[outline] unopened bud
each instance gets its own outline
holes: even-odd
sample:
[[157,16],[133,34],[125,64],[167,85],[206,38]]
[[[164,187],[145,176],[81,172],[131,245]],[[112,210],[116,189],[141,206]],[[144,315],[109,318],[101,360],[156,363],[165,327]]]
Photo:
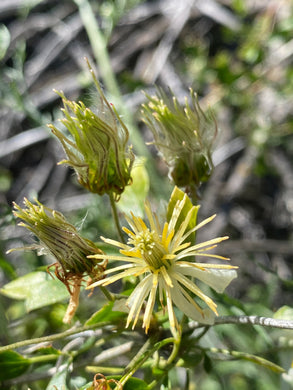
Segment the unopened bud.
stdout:
[[131,147],[127,147],[129,133],[127,128],[116,111],[114,106],[109,103],[104,95],[96,78],[91,70],[98,92],[99,98],[96,112],[87,107],[81,102],[76,103],[67,99],[62,92],[57,92],[62,99],[64,107],[61,111],[63,112],[64,118],[60,120],[67,129],[71,135],[71,139],[67,137],[53,125],[49,125],[53,133],[58,137],[64,149],[67,156],[67,160],[62,160],[59,164],[67,164],[75,169],[79,183],[88,190],[99,195],[108,194],[112,193],[117,201],[127,185],[131,184],[131,169],[133,164],[134,158]]
[[202,182],[205,182],[209,177],[213,169],[213,165],[211,155],[213,143],[217,133],[217,125],[210,110],[205,114],[200,107],[196,94],[190,89],[191,104],[186,97],[184,106],[179,104],[175,96],[169,96],[163,90],[158,88],[157,92],[157,96],[152,97],[146,94],[148,100],[148,104],[144,104],[142,112],[144,122],[148,125],[154,136],[154,143],[168,165],[170,170],[170,175],[177,186],[185,186],[192,192],[197,190]]
[[93,261],[93,259],[87,258],[88,255],[99,254],[103,253],[93,242],[80,236],[76,228],[66,220],[64,216],[59,212],[48,208],[38,201],[34,204],[25,198],[24,201],[26,208],[22,208],[14,202],[14,215],[23,221],[18,224],[27,228],[38,238],[39,243],[29,248],[38,249],[40,253],[50,253],[60,265],[62,270],[62,277],[69,279],[76,276],[88,275],[93,277],[96,273],[97,261]]

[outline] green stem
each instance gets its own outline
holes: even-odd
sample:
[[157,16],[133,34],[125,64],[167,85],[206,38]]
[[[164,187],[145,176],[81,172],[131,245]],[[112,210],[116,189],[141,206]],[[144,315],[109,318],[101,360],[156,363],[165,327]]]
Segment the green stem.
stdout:
[[59,355],[55,354],[47,354],[49,355],[44,355],[32,357],[29,358],[29,362],[32,364],[39,363],[47,362],[51,361],[56,360],[59,358]]
[[141,348],[125,369],[126,372],[119,381],[122,386],[126,383],[129,378],[136,372],[149,357],[153,352],[153,348],[149,348],[153,345],[153,339],[151,336]]
[[103,286],[100,286],[100,289],[108,300],[109,301],[111,302],[115,301],[114,295]]
[[120,225],[118,216],[116,203],[113,196],[113,193],[109,193],[110,202],[113,216],[115,224],[117,231],[118,234],[121,241],[121,242],[125,244],[125,242],[122,231]]
[[[129,364],[126,368],[126,373],[119,381],[123,386],[127,381],[146,361],[147,359],[164,346],[170,343],[174,343],[174,345],[176,341],[173,337],[167,338],[154,344],[155,338],[150,337]],[[164,369],[174,360],[175,356],[174,347],[171,354],[164,367]],[[157,381],[153,381],[151,385],[150,389],[154,386]],[[177,356],[178,349],[176,349],[176,354]]]
[[178,354],[180,346],[181,340],[181,338],[179,334],[178,334],[176,338],[174,338],[173,344],[173,348],[171,353],[164,366],[165,369],[172,364]]
[[46,336],[27,340],[25,340],[14,343],[1,347],[0,348],[0,353],[9,350],[15,349],[29,345],[53,341],[67,337],[73,335],[77,333],[83,332],[88,330],[92,330],[98,328],[103,328],[104,326],[111,325],[111,323],[107,322],[100,322],[100,323],[92,325],[86,325],[78,327],[56,334]]

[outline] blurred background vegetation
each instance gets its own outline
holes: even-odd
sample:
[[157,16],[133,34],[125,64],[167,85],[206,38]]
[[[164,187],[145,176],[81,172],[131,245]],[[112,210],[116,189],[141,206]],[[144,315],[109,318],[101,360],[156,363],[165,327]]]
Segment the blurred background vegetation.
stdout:
[[[292,320],[292,295],[293,147],[293,5],[291,0],[171,0],[151,1],[129,0],[104,1],[70,0],[1,0],[0,5],[0,117],[0,286],[47,264],[49,259],[29,253],[5,254],[6,250],[30,242],[29,236],[16,225],[11,213],[12,200],[22,204],[23,197],[36,197],[48,206],[59,210],[78,226],[85,237],[97,241],[100,235],[115,236],[107,199],[88,194],[77,183],[71,170],[55,164],[64,157],[63,151],[46,126],[60,118],[60,99],[53,89],[62,90],[69,99],[82,100],[91,106],[95,106],[95,94],[84,59],[85,55],[94,65],[109,100],[114,102],[130,129],[134,152],[145,159],[149,177],[144,175],[142,186],[143,195],[149,189],[148,197],[157,205],[169,196],[172,186],[167,177],[167,168],[152,146],[146,147],[152,136],[140,120],[140,105],[146,100],[141,89],[152,95],[154,84],[171,89],[181,102],[192,87],[198,94],[202,108],[213,107],[219,128],[219,134],[213,157],[215,169],[210,181],[201,187],[200,220],[216,212],[218,216],[211,227],[199,233],[199,240],[227,233],[231,239],[221,245],[222,254],[230,256],[234,265],[239,266],[239,277],[230,287],[227,295],[218,299],[220,314],[273,316],[280,308]],[[223,389],[292,389],[293,377],[284,377],[246,361],[216,354],[203,361],[196,356],[190,364],[191,380],[190,389],[218,390]],[[255,326],[222,325],[210,330],[204,341],[212,347],[233,349],[258,354],[288,369],[292,363],[292,332],[261,329]],[[10,299],[2,294],[0,298],[0,340],[2,345],[27,338],[37,337],[67,329],[62,322],[66,301],[26,313],[23,301]],[[45,389],[46,378],[38,381],[28,375],[25,379],[14,379],[5,384],[12,389],[27,389],[27,382],[31,389]],[[96,299],[86,299],[85,293],[76,320],[82,322],[98,309]],[[85,366],[92,364],[90,355],[87,362],[77,363],[72,374],[72,389],[79,386],[74,380],[80,377],[92,380],[93,374],[85,371]],[[123,211],[129,209],[130,200],[125,199]],[[180,375],[176,372],[180,390]]]

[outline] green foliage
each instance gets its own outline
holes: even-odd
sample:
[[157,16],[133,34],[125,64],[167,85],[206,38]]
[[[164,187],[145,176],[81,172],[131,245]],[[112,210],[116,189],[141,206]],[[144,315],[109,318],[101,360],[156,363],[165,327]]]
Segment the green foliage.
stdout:
[[26,371],[27,371],[31,364],[30,361],[18,353],[14,351],[6,351],[0,353],[0,380],[9,379],[14,378],[22,374]]
[[86,321],[85,325],[89,326],[97,324],[101,322],[109,322],[118,323],[123,320],[123,316],[124,318],[126,314],[118,311],[113,311],[113,302],[108,302],[110,303],[105,304],[100,310],[95,313]]
[[68,292],[66,288],[59,280],[55,279],[46,272],[32,272],[16,279],[1,288],[1,293],[9,298],[14,299],[25,300],[25,307],[28,312],[63,300],[68,298]]

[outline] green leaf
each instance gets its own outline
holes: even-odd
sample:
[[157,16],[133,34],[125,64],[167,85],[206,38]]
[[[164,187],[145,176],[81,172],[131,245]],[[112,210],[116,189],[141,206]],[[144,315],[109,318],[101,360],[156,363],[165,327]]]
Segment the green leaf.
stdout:
[[283,306],[275,312],[273,318],[278,319],[289,320],[293,320],[293,308],[289,306],[285,305]]
[[68,388],[66,384],[67,377],[69,370],[69,366],[72,362],[72,358],[69,358],[65,364],[59,367],[58,371],[54,374],[45,390],[68,390]]
[[36,352],[36,356],[37,355],[41,354],[42,356],[45,355],[55,355],[59,356],[61,353],[61,351],[50,346],[51,347],[43,347],[39,348]]
[[265,368],[269,369],[279,374],[284,373],[286,369],[284,369],[278,365],[262,357],[251,354],[245,352],[235,351],[224,349],[211,348],[210,351],[214,353],[219,353],[225,355],[231,356],[235,358],[240,359],[246,360],[262,366]]
[[6,26],[3,24],[1,24],[0,27],[0,60],[3,59],[9,46],[10,42],[10,33]]
[[29,311],[55,303],[67,298],[69,294],[65,286],[58,280],[53,278],[46,272],[32,272],[5,285],[0,291],[2,294],[10,298],[15,299],[25,300],[26,311]]
[[28,369],[30,365],[30,361],[15,351],[10,350],[0,353],[0,380],[5,380],[14,378],[22,374]]
[[133,212],[137,216],[143,217],[144,213],[144,203],[148,193],[150,184],[149,181],[149,176],[144,164],[145,164],[144,160],[140,159],[138,163],[134,166],[131,172],[132,184],[126,187],[117,205],[118,209],[126,214]]
[[[194,206],[191,201],[187,196],[185,200],[184,206],[178,218],[178,220],[176,224],[175,229],[176,230],[178,229],[185,219],[189,211],[193,208],[193,213],[187,228],[187,230],[191,229],[196,225],[197,219],[197,215],[199,208],[199,206]],[[168,205],[167,212],[167,220],[169,223],[175,206],[178,201],[182,201],[184,197],[186,194],[176,186],[175,186],[170,198]]]
[[112,310],[114,303],[115,302],[110,302],[106,304],[100,309],[100,310],[93,314],[85,324],[86,325],[92,325],[96,324],[100,322],[105,322],[109,321],[113,322],[119,319],[120,319],[126,315],[127,314],[119,311],[114,311]]

